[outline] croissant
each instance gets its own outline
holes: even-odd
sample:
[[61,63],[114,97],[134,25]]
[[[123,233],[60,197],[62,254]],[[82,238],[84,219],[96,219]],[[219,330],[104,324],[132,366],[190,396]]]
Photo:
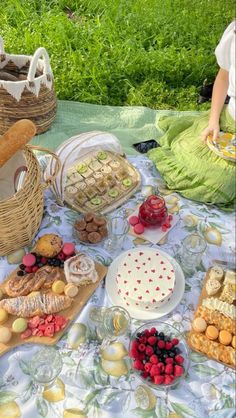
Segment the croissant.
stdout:
[[6,310],[10,314],[23,317],[32,317],[36,315],[51,314],[61,311],[68,308],[72,304],[73,299],[67,296],[53,294],[51,293],[39,293],[34,296],[20,296],[15,298],[3,299],[0,303],[0,307]]

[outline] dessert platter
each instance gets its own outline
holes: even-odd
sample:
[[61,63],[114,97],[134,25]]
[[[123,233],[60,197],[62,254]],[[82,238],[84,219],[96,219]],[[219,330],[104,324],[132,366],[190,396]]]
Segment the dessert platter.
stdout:
[[127,200],[139,188],[141,179],[139,172],[125,158],[118,154],[108,151],[100,151],[89,153],[67,171],[65,191],[65,202],[74,209],[82,213],[91,212],[98,212],[102,215],[113,210]]
[[163,251],[152,248],[140,247],[137,249],[132,249],[124,252],[113,261],[108,270],[106,280],[106,290],[109,298],[113,304],[123,306],[133,318],[138,319],[147,320],[159,318],[171,312],[179,303],[184,293],[185,283],[184,275],[180,266],[172,257]]
[[220,132],[218,138],[214,141],[212,135],[208,136],[207,140],[207,144],[209,148],[219,156],[227,160],[235,162],[236,160],[236,138],[235,134],[230,133]]
[[236,367],[236,276],[236,272],[229,270],[224,271],[220,266],[214,266],[207,272],[195,314],[194,320],[192,324],[192,329],[188,335],[188,344],[194,350],[205,354],[210,358],[218,361],[230,367]]
[[77,316],[80,311],[106,274],[106,267],[98,263],[94,262],[92,258],[83,253],[77,253],[73,243],[65,243],[57,234],[45,234],[38,239],[32,253],[25,254],[20,265],[0,286],[0,355],[21,344],[30,343],[55,344],[73,319]]

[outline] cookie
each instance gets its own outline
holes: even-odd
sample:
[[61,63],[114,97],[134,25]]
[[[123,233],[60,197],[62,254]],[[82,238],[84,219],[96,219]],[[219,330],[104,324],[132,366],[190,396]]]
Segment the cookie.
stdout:
[[38,240],[34,249],[35,252],[40,255],[46,257],[50,258],[54,257],[61,251],[63,244],[62,238],[55,234],[45,234]]
[[215,295],[220,289],[221,287],[221,283],[217,280],[213,278],[209,278],[206,283],[206,291],[209,296]]
[[227,330],[233,334],[235,334],[236,332],[235,321],[228,317],[226,317],[221,313],[217,311],[212,310],[202,306],[199,306],[196,312],[196,317],[200,317],[204,318],[207,323],[210,324],[217,325],[215,326],[219,329],[223,329]]
[[219,281],[221,281],[223,279],[224,273],[223,269],[219,266],[215,266],[211,268],[209,278],[211,279],[215,279]]
[[79,231],[82,231],[86,229],[87,224],[85,220],[77,220],[75,223],[75,229]]
[[106,220],[104,218],[95,216],[93,220],[94,224],[96,224],[98,226],[102,226],[106,224]]
[[230,304],[232,304],[236,298],[235,290],[234,289],[234,285],[226,283],[223,287],[223,289],[219,298],[221,300]]
[[97,232],[90,232],[88,235],[88,241],[92,243],[97,243],[101,241],[101,234],[100,234]]
[[84,242],[88,242],[88,232],[86,231],[79,231],[79,234],[78,235],[80,240]]
[[102,238],[104,238],[108,236],[108,231],[106,226],[100,226],[98,231],[100,234]]
[[86,223],[93,221],[95,214],[91,212],[89,212],[84,215],[84,219]]
[[94,232],[98,230],[98,226],[93,222],[89,222],[91,223],[87,223],[86,230],[88,232]]

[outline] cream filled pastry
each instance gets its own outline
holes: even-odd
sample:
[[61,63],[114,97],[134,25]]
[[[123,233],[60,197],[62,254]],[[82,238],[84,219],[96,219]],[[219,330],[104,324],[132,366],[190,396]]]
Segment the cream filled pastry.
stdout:
[[91,283],[95,283],[98,279],[98,274],[96,270],[94,261],[88,256],[82,253],[80,253],[72,257],[65,261],[64,266],[65,276],[68,283],[73,283],[78,286],[79,286]]

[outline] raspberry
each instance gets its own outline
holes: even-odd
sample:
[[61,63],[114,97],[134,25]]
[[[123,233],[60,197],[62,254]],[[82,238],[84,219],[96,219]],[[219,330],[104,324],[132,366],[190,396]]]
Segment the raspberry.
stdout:
[[41,257],[40,261],[43,265],[47,264],[47,258],[45,257]]
[[149,362],[145,364],[144,367],[145,371],[149,373],[151,369],[152,365],[153,364]]
[[149,373],[145,371],[146,372],[142,372],[141,375],[144,379],[147,379],[149,377]]
[[139,338],[139,342],[145,344],[147,343],[147,337],[143,336]]
[[160,375],[160,370],[158,366],[156,365],[152,365],[150,372],[150,376],[152,376],[152,377],[156,375]]
[[138,357],[141,361],[145,359],[146,355],[145,357],[145,353],[141,352],[143,353],[139,353],[139,357]]
[[175,361],[180,364],[183,364],[184,360],[184,359],[181,355],[177,355],[176,357],[175,355]]
[[166,342],[165,347],[167,350],[170,350],[172,347],[173,346],[171,342]]
[[149,358],[151,359],[149,359],[152,364],[157,364],[158,362],[158,357],[154,354]]
[[33,273],[34,273],[40,268],[38,266],[35,266],[31,267]]
[[132,348],[137,349],[139,344],[138,341],[134,340],[131,342],[131,349],[134,349]]
[[167,231],[167,227],[164,225],[163,224],[161,228],[163,232],[166,232]]
[[157,343],[158,347],[161,349],[165,348],[165,342],[163,340],[159,340]]
[[138,349],[140,352],[144,352],[146,349],[146,348],[145,344],[142,343],[138,345]]
[[166,364],[173,364],[174,360],[175,359],[168,357],[170,358],[166,358],[165,361]]
[[169,375],[166,375],[164,378],[164,384],[170,384],[174,381],[174,377]]
[[25,272],[28,273],[32,273],[32,267],[25,267]]
[[171,364],[167,364],[165,367],[165,372],[168,376],[169,375],[173,373],[173,365]]
[[147,328],[144,332],[145,336],[148,337],[150,336],[150,333],[148,329]]
[[153,336],[152,336],[148,338],[148,342],[150,345],[154,345],[157,341],[157,337]]
[[163,372],[165,368],[165,366],[163,362],[158,362],[157,366],[158,366],[161,372]]
[[157,331],[155,327],[152,327],[150,330],[151,335],[155,335],[155,334]]
[[133,367],[138,370],[143,370],[144,368],[143,364],[142,363],[139,359],[136,359],[133,364]]
[[179,343],[179,339],[175,338],[174,339],[173,338],[171,342],[173,346],[176,345],[180,344]]
[[175,365],[174,370],[174,376],[178,377],[182,375],[184,371],[183,367],[178,365]]
[[129,356],[132,358],[139,358],[139,351],[138,353],[137,349],[133,348],[131,348],[129,352]]
[[145,351],[148,357],[149,356],[150,357],[154,352],[153,348],[151,346],[147,346],[146,349],[146,351]]
[[154,378],[154,383],[157,384],[162,384],[164,381],[165,377],[162,375],[155,375]]
[[169,221],[173,220],[173,216],[170,214],[169,216],[168,214],[168,219]]

